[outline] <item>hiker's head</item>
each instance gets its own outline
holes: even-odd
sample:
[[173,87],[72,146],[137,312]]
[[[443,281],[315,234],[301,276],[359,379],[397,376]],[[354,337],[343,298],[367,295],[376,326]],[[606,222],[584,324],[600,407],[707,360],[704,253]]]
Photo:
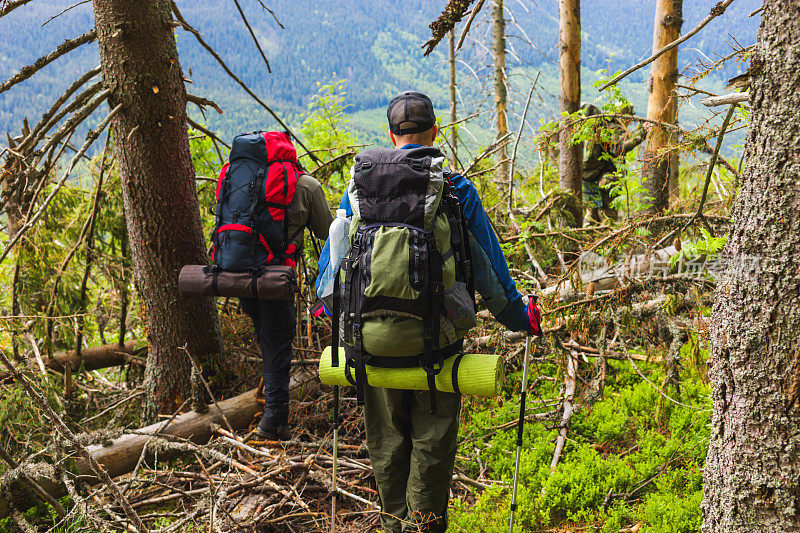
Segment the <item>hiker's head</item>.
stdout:
[[423,93],[412,91],[406,91],[394,97],[390,102],[387,108],[387,116],[390,132],[390,138],[395,147],[399,148],[408,144],[417,144],[425,146],[433,146],[438,130],[431,100]]

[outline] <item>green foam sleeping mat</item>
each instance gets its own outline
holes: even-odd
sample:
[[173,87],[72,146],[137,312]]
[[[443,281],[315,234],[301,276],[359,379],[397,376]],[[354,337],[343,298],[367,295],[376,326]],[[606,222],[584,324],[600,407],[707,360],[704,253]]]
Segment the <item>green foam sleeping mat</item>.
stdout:
[[[465,354],[461,356],[453,356],[445,360],[443,369],[436,377],[436,389],[445,392],[456,392],[453,385],[453,369],[457,362],[457,379],[458,391],[462,394],[487,397],[496,397],[501,393],[504,377],[504,361],[499,355],[477,354]],[[407,368],[380,368],[366,365],[367,382],[374,387],[409,390],[428,390],[427,375],[421,367]],[[331,348],[327,346],[320,357],[319,374],[322,384],[347,386],[356,384],[352,369],[346,369],[344,349],[339,348],[339,367],[332,367]]]

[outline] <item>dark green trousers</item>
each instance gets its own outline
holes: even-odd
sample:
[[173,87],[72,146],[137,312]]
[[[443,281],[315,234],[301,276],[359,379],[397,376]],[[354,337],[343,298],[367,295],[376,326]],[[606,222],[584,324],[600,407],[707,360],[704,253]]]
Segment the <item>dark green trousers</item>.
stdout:
[[430,415],[429,391],[411,391],[377,388],[366,386],[365,391],[365,420],[368,449],[381,502],[383,528],[390,533],[413,532],[438,533],[447,530],[447,507],[457,444],[461,398],[459,394],[436,392],[437,414]]

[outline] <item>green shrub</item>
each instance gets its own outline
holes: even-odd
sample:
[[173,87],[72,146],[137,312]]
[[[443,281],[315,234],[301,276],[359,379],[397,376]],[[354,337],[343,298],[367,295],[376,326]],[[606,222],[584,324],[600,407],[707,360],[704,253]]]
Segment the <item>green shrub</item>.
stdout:
[[[520,470],[516,522],[520,531],[533,531],[574,526],[587,530],[614,532],[639,522],[643,531],[688,532],[699,530],[702,495],[702,468],[708,444],[710,403],[708,386],[693,376],[681,383],[680,405],[669,401],[631,369],[627,362],[612,362],[603,399],[590,408],[580,410],[573,416],[565,447],[556,470],[551,474],[550,467],[557,431],[541,423],[526,424]],[[504,398],[496,408],[471,411],[469,420],[462,426],[462,434],[475,439],[462,446],[459,457],[476,457],[475,448],[480,449],[480,465],[490,465],[484,476],[499,481],[478,496],[474,504],[456,500],[451,514],[454,530],[493,532],[506,531],[510,501],[510,487],[514,469],[515,427],[501,430],[483,440],[474,438],[517,417],[518,405],[511,395],[519,376],[512,376]],[[534,389],[529,407],[559,398],[559,377]],[[641,368],[655,384],[661,382],[663,375],[657,365],[641,364]],[[479,462],[462,460],[457,465],[470,475],[479,475]]]

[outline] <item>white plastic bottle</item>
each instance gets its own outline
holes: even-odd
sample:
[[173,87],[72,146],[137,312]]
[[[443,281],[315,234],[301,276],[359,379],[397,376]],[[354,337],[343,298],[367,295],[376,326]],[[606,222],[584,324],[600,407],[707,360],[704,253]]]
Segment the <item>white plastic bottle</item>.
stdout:
[[350,248],[349,235],[349,228],[350,224],[346,214],[346,210],[342,209],[338,209],[336,213],[336,217],[332,223],[329,230],[330,252],[330,264],[334,267],[333,271],[338,271],[338,268],[343,258]]

